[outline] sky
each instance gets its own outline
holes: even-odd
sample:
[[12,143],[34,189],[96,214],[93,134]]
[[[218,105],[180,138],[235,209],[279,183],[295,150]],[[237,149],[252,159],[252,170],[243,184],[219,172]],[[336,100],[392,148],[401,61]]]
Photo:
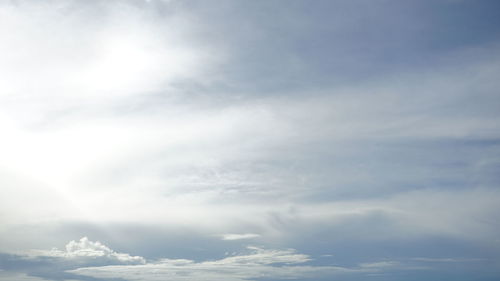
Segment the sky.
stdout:
[[500,65],[500,3],[496,0],[251,0],[144,0],[6,0],[0,2],[0,281],[276,281],[280,280],[337,281],[491,281],[500,279]]

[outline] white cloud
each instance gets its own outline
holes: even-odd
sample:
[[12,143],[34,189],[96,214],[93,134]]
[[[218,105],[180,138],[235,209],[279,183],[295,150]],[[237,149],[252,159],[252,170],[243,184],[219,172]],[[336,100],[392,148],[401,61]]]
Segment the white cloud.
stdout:
[[116,252],[98,241],[94,242],[89,240],[86,236],[77,241],[72,240],[65,247],[65,251],[54,249],[49,251],[37,250],[32,251],[32,255],[36,256],[55,257],[69,259],[95,260],[97,259],[115,263],[132,264],[143,264],[147,261],[143,257],[137,256],[132,256],[128,254]]
[[371,273],[385,274],[385,272],[403,270],[428,270],[432,267],[422,265],[417,263],[409,262],[405,262],[393,260],[389,261],[388,259],[384,261],[379,261],[367,263],[362,263],[358,265],[358,269],[364,269]]
[[296,251],[291,249],[283,250],[269,250],[256,247],[249,247],[250,254],[233,256],[218,260],[212,261],[196,262],[189,260],[175,260],[165,259],[155,263],[148,263],[144,265],[126,266],[111,266],[79,268],[68,272],[76,274],[100,278],[121,278],[134,281],[146,281],[191,280],[202,281],[207,280],[240,281],[261,278],[284,279],[294,279],[304,277],[327,276],[333,274],[366,271],[362,268],[353,269],[331,266],[322,266],[296,265],[312,260],[307,255],[296,253]]
[[379,262],[367,263],[363,263],[359,265],[360,267],[365,268],[383,268],[394,267],[399,265],[399,263],[394,261],[381,261]]
[[[420,266],[421,262],[428,262],[435,259],[418,258],[408,259],[404,261],[390,260],[376,261],[368,263],[363,263],[350,267],[336,266],[332,264],[326,265],[315,265],[313,259],[308,255],[299,253],[293,249],[266,249],[261,247],[247,246],[245,253],[234,253],[230,256],[217,260],[196,261],[187,259],[171,259],[167,258],[146,261],[139,257],[133,257],[128,254],[115,252],[108,247],[99,242],[92,242],[85,237],[77,241],[72,241],[66,245],[66,252],[55,249],[48,251],[34,251],[31,256],[11,256],[10,261],[29,259],[30,264],[40,262],[48,270],[29,272],[36,277],[0,269],[0,280],[18,280],[35,281],[39,277],[49,279],[55,276],[63,276],[67,273],[95,278],[112,279],[117,278],[133,281],[167,281],[171,280],[198,281],[208,281],[212,280],[235,281],[269,279],[332,278],[337,275],[353,274],[360,276],[377,273],[381,274],[397,270],[414,270],[431,269],[427,266]],[[65,259],[63,263],[58,259],[47,259],[48,257]],[[22,271],[26,269],[22,266],[16,269]],[[79,279],[76,275],[70,280]],[[445,259],[447,263],[452,259]]]
[[224,240],[237,240],[248,239],[257,238],[261,236],[261,235],[253,233],[246,233],[244,234],[225,234],[221,235],[223,241]]
[[0,33],[2,40],[0,47],[0,74],[2,81],[0,91],[0,96],[10,101],[19,100],[31,103],[36,102],[54,106],[46,99],[53,98],[61,99],[57,103],[99,101],[136,94],[145,94],[159,89],[176,79],[196,76],[207,60],[200,47],[195,48],[183,39],[188,27],[179,21],[175,15],[170,17],[159,17],[151,7],[147,5],[140,8],[129,3],[118,4],[114,1],[104,2],[99,5],[88,5],[82,2],[50,1],[50,3],[40,3],[36,1],[20,1],[16,4],[4,3],[0,4]]
[[[404,156],[375,155],[379,148],[369,151],[366,146],[372,144],[395,147],[402,142],[465,138],[498,138],[497,114],[493,112],[499,72],[497,50],[480,50],[490,55],[489,62],[469,63],[455,58],[450,65],[421,73],[410,73],[343,88],[321,89],[321,93],[311,91],[278,97],[263,95],[241,100],[228,98],[229,94],[216,91],[214,99],[201,89],[200,93],[181,87],[174,92],[172,83],[185,77],[203,85],[205,66],[212,62],[207,56],[218,58],[218,53],[209,52],[183,35],[190,34],[189,20],[164,7],[161,14],[147,6],[101,1],[99,5],[59,1],[42,4],[36,1],[18,1],[19,5],[0,3],[0,129],[2,136],[0,147],[0,188],[1,249],[23,250],[29,244],[53,237],[24,229],[39,229],[54,222],[68,228],[69,222],[144,224],[148,226],[182,226],[206,236],[221,232],[223,240],[252,239],[259,232],[263,239],[299,236],[307,231],[336,226],[378,213],[395,223],[381,230],[366,231],[366,225],[357,225],[351,236],[377,238],[441,235],[473,239],[496,237],[499,231],[492,222],[498,211],[498,192],[485,189],[442,191],[425,189],[407,193],[403,184],[420,185],[427,154],[437,154],[426,148],[413,152],[419,160],[410,164]],[[103,257],[123,262],[131,258],[78,240],[73,251],[53,251],[52,256],[83,258]],[[447,162],[445,155],[439,165],[466,163],[480,172],[482,163],[496,163],[496,154],[484,154],[476,161],[460,158]],[[382,199],[377,198],[383,191],[364,193],[378,183],[389,189]],[[398,163],[398,168],[374,168],[388,163]],[[367,161],[379,162],[369,168],[362,165]],[[460,182],[456,175],[442,181]],[[171,98],[180,91],[184,97]]]
[[420,262],[433,263],[459,263],[478,262],[483,261],[483,259],[475,258],[437,258],[419,257],[415,257],[417,258],[412,258],[411,260]]
[[303,263],[311,260],[307,255],[301,254],[297,254],[294,249],[280,250],[270,250],[264,249],[257,247],[249,246],[248,249],[253,251],[252,253],[247,255],[234,256],[225,258],[225,259],[219,261],[211,262],[214,264],[268,264],[281,263],[288,264]]

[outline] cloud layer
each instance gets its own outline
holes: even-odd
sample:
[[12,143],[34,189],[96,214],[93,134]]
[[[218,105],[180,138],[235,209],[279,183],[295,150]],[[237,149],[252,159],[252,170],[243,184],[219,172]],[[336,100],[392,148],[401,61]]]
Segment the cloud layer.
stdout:
[[100,278],[122,278],[139,281],[152,280],[221,280],[233,281],[252,280],[259,278],[280,279],[293,279],[318,276],[331,275],[331,273],[357,271],[344,268],[332,266],[317,266],[297,265],[311,260],[307,255],[299,254],[290,249],[286,250],[268,250],[255,247],[247,247],[252,253],[241,255],[237,255],[214,261],[196,262],[184,259],[178,260],[164,259],[158,262],[135,266],[113,266],[81,268],[69,271],[74,274],[85,275]]
[[[6,265],[1,278],[43,278],[59,280],[109,279],[115,269],[121,279],[208,278],[226,280],[289,278],[320,280],[331,273],[349,273],[344,280],[373,277],[385,280],[497,280],[500,257],[499,226],[500,110],[500,41],[498,3],[493,0],[463,1],[432,0],[413,1],[379,0],[299,1],[174,1],[152,0],[100,1],[23,0],[0,2],[0,256]],[[81,239],[64,244],[78,237],[91,237],[107,244]],[[32,252],[57,246],[61,250]],[[49,277],[50,270],[61,274]],[[158,278],[149,274],[157,269]]]

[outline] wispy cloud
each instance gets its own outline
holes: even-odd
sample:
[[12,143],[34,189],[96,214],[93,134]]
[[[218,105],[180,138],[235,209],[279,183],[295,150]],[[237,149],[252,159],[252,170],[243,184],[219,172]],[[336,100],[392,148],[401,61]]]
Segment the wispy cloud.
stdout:
[[261,278],[282,279],[292,279],[303,278],[322,277],[338,273],[345,273],[363,271],[360,269],[351,269],[333,266],[322,266],[300,265],[311,260],[307,255],[296,253],[296,251],[290,249],[284,250],[270,250],[254,247],[249,247],[250,253],[228,257],[220,260],[197,262],[190,260],[176,260],[164,259],[158,262],[150,263],[144,265],[128,266],[112,266],[80,268],[68,271],[71,273],[99,278],[124,278],[128,280],[141,281],[152,280],[228,280],[235,281],[252,280]]
[[261,235],[253,233],[247,233],[243,234],[225,234],[221,235],[222,240],[237,240],[248,239],[257,238],[261,236]]
[[12,280],[19,281],[43,281],[47,279],[32,276],[22,273],[17,273],[5,272],[2,270],[0,270],[0,280],[3,281],[14,281]]
[[471,258],[441,258],[418,257],[410,259],[412,260],[420,262],[437,263],[459,263],[478,262],[483,260],[485,259]]
[[[19,280],[30,280],[61,278],[79,280],[87,280],[86,277],[90,277],[105,280],[117,278],[134,281],[159,280],[229,280],[233,281],[252,280],[261,278],[288,279],[323,277],[335,274],[353,274],[374,271],[360,267],[351,268],[329,265],[322,266],[307,264],[313,260],[309,255],[299,253],[293,249],[268,249],[260,247],[249,246],[242,252],[220,259],[201,261],[197,261],[186,259],[174,259],[164,258],[147,260],[141,257],[116,252],[99,242],[94,242],[83,236],[79,241],[70,241],[66,246],[66,251],[54,249],[48,251],[38,250],[32,250],[28,256],[0,256],[2,262],[6,261],[7,272],[0,271],[0,279],[4,277],[19,278]],[[13,268],[16,273],[11,272]],[[24,273],[29,273],[29,277]]]

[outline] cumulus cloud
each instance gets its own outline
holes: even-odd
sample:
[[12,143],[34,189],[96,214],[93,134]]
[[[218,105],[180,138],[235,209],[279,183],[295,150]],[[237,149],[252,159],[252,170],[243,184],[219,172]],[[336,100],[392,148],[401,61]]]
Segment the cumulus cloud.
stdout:
[[32,252],[35,256],[52,257],[88,261],[97,260],[113,263],[134,264],[143,264],[147,261],[143,257],[137,256],[132,256],[128,254],[115,252],[105,245],[98,241],[95,242],[91,241],[86,237],[82,237],[79,241],[72,240],[67,244],[64,251],[63,250],[53,249],[49,251],[38,250]]

